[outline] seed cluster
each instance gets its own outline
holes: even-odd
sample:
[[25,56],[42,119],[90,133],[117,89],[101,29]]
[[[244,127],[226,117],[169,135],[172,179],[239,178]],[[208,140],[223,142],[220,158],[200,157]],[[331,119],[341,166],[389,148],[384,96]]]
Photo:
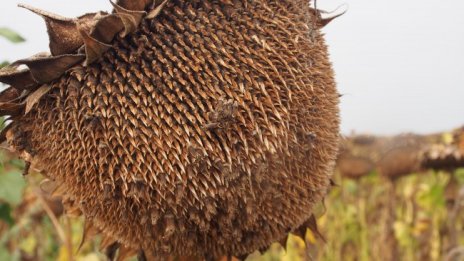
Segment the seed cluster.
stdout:
[[[13,97],[23,101],[21,109],[4,135],[12,148],[50,179],[49,187],[62,197],[68,214],[83,214],[86,219],[86,239],[99,232],[103,235],[102,247],[108,249],[108,256],[113,256],[118,248],[120,257],[138,252],[140,258],[176,256],[191,256],[213,259],[223,256],[241,256],[269,246],[315,220],[311,216],[313,206],[323,198],[330,183],[330,177],[338,147],[338,97],[317,14],[306,1],[288,0],[208,0],[174,1],[159,3],[149,1],[121,1],[114,7],[119,17],[108,18],[104,28],[120,25],[111,37],[97,40],[104,45],[94,44],[100,30],[76,28],[84,44],[81,60],[63,71],[59,76],[22,99],[18,82],[11,82],[13,89],[1,96],[2,101]],[[103,13],[91,25],[98,29]],[[138,7],[130,7],[134,2],[139,3]],[[64,47],[58,43],[55,48]]]

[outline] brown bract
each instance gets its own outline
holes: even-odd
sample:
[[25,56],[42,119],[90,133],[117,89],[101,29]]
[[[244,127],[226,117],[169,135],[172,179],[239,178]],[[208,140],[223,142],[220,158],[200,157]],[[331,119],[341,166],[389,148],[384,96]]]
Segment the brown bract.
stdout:
[[50,41],[51,55],[42,55],[17,62],[0,73],[0,81],[12,85],[0,95],[0,112],[12,121],[2,134],[11,148],[49,179],[54,192],[62,197],[66,212],[71,215],[83,215],[86,220],[84,240],[100,232],[103,236],[102,247],[110,258],[117,256],[122,259],[137,253],[140,259],[162,259],[169,256],[187,256],[214,259],[224,256],[244,256],[256,250],[266,249],[271,243],[284,240],[291,232],[303,235],[307,226],[316,228],[312,208],[326,193],[338,146],[339,128],[338,97],[325,44],[319,29],[323,24],[317,11],[311,9],[307,1],[256,0],[126,1],[117,1],[113,13],[88,14],[75,19],[64,18],[31,8],[46,19]]

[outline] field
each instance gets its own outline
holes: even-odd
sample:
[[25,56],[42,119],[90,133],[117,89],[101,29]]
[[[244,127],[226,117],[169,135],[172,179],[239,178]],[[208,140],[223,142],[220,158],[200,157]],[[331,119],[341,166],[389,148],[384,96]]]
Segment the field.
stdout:
[[[295,236],[289,238],[286,251],[278,244],[273,245],[269,251],[263,255],[256,253],[249,257],[249,261],[282,260],[327,260],[441,260],[448,255],[462,252],[457,246],[464,244],[462,232],[462,220],[458,214],[461,212],[462,200],[459,189],[464,183],[464,168],[452,172],[436,171],[429,171],[421,173],[412,173],[393,182],[378,175],[374,172],[357,180],[343,178],[336,173],[334,179],[336,184],[329,193],[325,202],[316,209],[322,239],[308,230],[305,241]],[[0,174],[0,260],[79,260],[83,261],[104,260],[103,255],[98,252],[98,239],[85,244],[78,250],[82,235],[83,225],[80,219],[62,216],[62,209],[59,202],[51,200],[40,190],[40,175],[32,174],[24,178],[21,175],[23,163],[2,152]]]

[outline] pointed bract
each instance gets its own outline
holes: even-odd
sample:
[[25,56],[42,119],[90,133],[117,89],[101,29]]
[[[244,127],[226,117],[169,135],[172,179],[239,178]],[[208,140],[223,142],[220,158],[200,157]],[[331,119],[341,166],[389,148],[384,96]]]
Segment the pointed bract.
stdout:
[[50,91],[51,87],[50,85],[43,85],[28,96],[27,97],[25,101],[26,105],[24,114],[25,113],[26,115],[39,101],[42,97]]
[[140,23],[147,13],[144,11],[130,10],[123,7],[117,4],[110,0],[110,2],[114,8],[115,12],[118,13],[128,14],[128,15],[132,16],[135,21],[136,21],[137,25]]
[[91,36],[95,39],[99,41],[107,44],[111,44],[116,35],[120,33],[124,28],[124,24],[119,16],[115,14],[111,14],[104,17],[99,20],[95,26],[91,34]]
[[126,9],[110,1],[114,8],[115,12],[116,12],[123,23],[124,27],[124,31],[121,32],[121,37],[124,37],[130,33],[134,32],[138,27],[138,26],[142,20],[146,15],[146,11],[135,11]]
[[126,245],[121,245],[119,249],[118,255],[116,260],[119,261],[125,261],[129,258],[137,254],[137,250],[134,249],[130,247],[124,246]]
[[115,240],[109,236],[103,235],[102,234],[102,239],[100,243],[99,250],[102,251],[103,251],[113,245],[117,243],[117,242],[113,241]]
[[32,89],[38,85],[38,84],[34,79],[29,69],[25,69],[17,70],[17,66],[8,66],[1,69],[0,70],[0,82],[13,86],[16,90]]
[[19,5],[43,17],[46,23],[48,33],[50,41],[50,50],[52,55],[59,55],[72,53],[78,49],[83,43],[81,39],[77,30],[76,23],[74,19],[67,18],[45,11],[32,7],[28,5]]
[[56,190],[58,186],[57,183],[49,179],[44,179],[44,180],[40,182],[39,187],[42,191],[48,195],[50,195]]
[[144,251],[143,250],[139,251],[139,252],[137,256],[137,261],[148,261]]
[[2,144],[7,140],[7,136],[6,138],[8,132],[10,131],[13,126],[14,125],[10,124],[2,128],[2,129],[0,133],[0,144]]
[[79,30],[81,34],[81,36],[84,42],[86,59],[85,57],[84,67],[85,66],[87,66],[101,58],[104,53],[111,48],[111,45],[109,45],[99,41],[88,34],[85,30],[80,27],[79,26]]
[[162,2],[158,5],[151,11],[148,14],[146,18],[149,19],[153,19],[157,17],[161,12],[165,6],[170,0],[162,0]]
[[325,27],[327,25],[335,19],[345,14],[347,12],[345,11],[341,13],[333,16],[332,17],[322,18],[320,19],[319,23],[321,27]]
[[72,67],[77,64],[84,60],[85,56],[80,54],[64,54],[66,55],[54,56],[47,56],[39,55],[26,59],[18,60],[13,64],[19,65],[23,64],[29,67],[31,73],[33,78],[36,82],[40,84],[47,83],[54,80],[58,78],[65,72]]
[[116,3],[120,6],[126,9],[136,11],[143,11],[149,4],[153,3],[153,0],[118,0]]
[[13,102],[20,98],[20,93],[17,88],[10,87],[0,92],[0,103],[9,102]]
[[134,17],[131,15],[123,13],[118,13],[117,15],[120,19],[122,22],[124,28],[122,32],[120,33],[121,37],[124,37],[133,32],[137,29],[138,25],[138,24]]
[[109,246],[108,247],[105,251],[105,254],[108,260],[109,261],[115,261],[116,259],[117,252],[120,246],[120,244],[116,242],[115,242]]
[[15,115],[17,115],[21,113],[24,108],[24,104],[18,103],[0,103],[0,116]]
[[93,222],[88,219],[86,219],[84,225],[84,229],[81,241],[77,249],[77,251],[78,253],[84,244],[85,243],[89,241],[98,234],[100,233],[100,230],[98,228],[94,226]]

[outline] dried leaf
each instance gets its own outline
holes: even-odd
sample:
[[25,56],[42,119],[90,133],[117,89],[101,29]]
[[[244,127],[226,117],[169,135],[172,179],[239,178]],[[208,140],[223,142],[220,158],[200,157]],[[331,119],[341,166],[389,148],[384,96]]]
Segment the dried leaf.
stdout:
[[80,27],[79,26],[79,30],[84,41],[86,59],[83,66],[87,66],[102,57],[102,56],[107,50],[111,48],[111,45],[106,44],[99,41],[88,34],[85,30]]
[[16,100],[20,97],[19,91],[16,88],[10,87],[1,92],[0,93],[0,103],[3,102],[12,102]]
[[124,29],[124,27],[123,23],[121,19],[118,15],[114,14],[113,14],[106,16],[99,20],[91,33],[91,36],[97,40],[104,43],[109,44],[111,43],[116,35]]
[[[320,28],[324,27],[330,23],[330,22],[339,17],[345,14],[347,11],[348,6],[345,4],[339,6],[333,11],[329,12],[316,9],[313,9],[314,14],[315,14],[318,19],[318,24]],[[322,14],[332,14],[337,12],[341,7],[345,7],[345,10],[338,14],[328,17],[322,18]]]
[[[299,232],[299,236],[303,238],[304,240],[304,237],[305,239],[306,229],[310,229],[313,234],[315,235],[320,239],[325,242],[325,238],[324,237],[320,232],[318,228],[317,221],[314,215],[310,215],[312,216],[301,226],[297,229]],[[304,230],[304,233],[301,232]]]
[[114,8],[115,12],[118,13],[122,13],[127,14],[133,16],[136,21],[140,22],[147,13],[145,11],[137,10],[133,10],[127,9],[117,4],[112,1],[110,1],[110,2]]
[[43,17],[46,23],[48,35],[49,35],[49,42],[50,50],[53,56],[72,53],[79,48],[83,44],[82,40],[79,36],[75,20],[57,15],[49,12],[32,7],[28,5],[20,4],[19,6],[27,9]]
[[81,31],[83,31],[89,34],[93,31],[97,23],[106,16],[108,16],[109,15],[105,12],[99,12],[95,13],[88,13],[83,15],[76,18],[76,23],[77,29],[79,33],[79,37],[83,37],[81,35]]
[[345,9],[345,11],[341,13],[331,17],[325,18],[321,18],[319,21],[319,23],[320,27],[324,27],[334,20],[335,19],[345,14],[347,12]]
[[0,111],[18,111],[16,110],[21,109],[25,106],[24,105],[20,103],[8,102],[3,102],[5,103],[0,103]]
[[99,251],[102,251],[108,248],[112,245],[116,243],[111,237],[104,235],[102,235],[102,239],[100,243],[99,249],[101,250]]
[[118,14],[124,26],[124,30],[125,31],[121,32],[121,36],[124,37],[130,33],[135,31],[143,18],[146,14],[146,12],[144,11],[135,11],[126,9],[110,1],[114,8],[116,13]]
[[20,113],[24,108],[24,104],[20,103],[0,103],[0,116],[13,115],[19,115]]
[[78,63],[84,60],[85,56],[81,54],[65,54],[67,55],[53,56],[46,56],[38,55],[27,59],[19,60],[12,64],[16,65],[23,64],[28,66],[33,78],[39,83],[47,83],[54,80],[58,78],[66,71]]
[[124,29],[120,34],[122,38],[133,32],[136,30],[137,30],[138,24],[134,17],[130,15],[122,13],[118,13],[117,15],[123,23]]
[[40,189],[48,195],[51,195],[57,188],[57,184],[56,182],[49,179],[44,179],[39,185]]
[[43,85],[38,89],[27,97],[26,100],[26,105],[25,114],[27,114],[40,99],[47,93],[48,93],[51,88],[51,86],[49,85]]
[[282,247],[286,250],[287,248],[288,235],[286,236],[281,240],[279,242]]
[[117,4],[122,7],[129,10],[141,11],[145,9],[147,6],[153,2],[153,0],[118,0],[116,4]]
[[15,69],[18,67],[14,66],[8,66],[1,69],[0,70],[0,82],[11,85],[17,89],[21,90],[26,89],[31,89],[37,86],[37,82],[33,79],[31,72],[27,69],[19,70]]
[[99,229],[93,225],[93,223],[88,219],[85,220],[83,235],[81,241],[77,249],[77,252],[79,252],[82,247],[84,243],[90,240],[98,234],[100,233]]
[[250,254],[244,254],[246,255],[241,255],[237,256],[237,260],[238,259],[241,261],[245,261],[249,255]]
[[8,125],[1,130],[0,135],[0,144],[1,144],[7,140],[6,136],[9,130],[11,130],[12,126],[12,124],[10,124]]
[[123,245],[121,246],[120,247],[117,259],[117,261],[124,261],[128,258],[135,255],[137,252],[137,250],[133,249],[133,248]]
[[108,260],[109,261],[114,261],[117,253],[118,248],[119,250],[120,244],[118,242],[114,242],[105,250],[105,254]]
[[39,15],[47,18],[50,19],[62,21],[71,21],[74,19],[64,17],[47,11],[41,9],[25,4],[18,4],[18,7],[24,8]]
[[160,4],[156,7],[156,8],[149,12],[147,16],[145,17],[148,19],[152,19],[157,17],[165,6],[170,0],[165,0]]
[[[66,215],[69,217],[74,217],[76,218],[81,216],[82,214],[82,212],[78,205],[70,205],[68,206],[66,206]],[[59,189],[51,196],[56,196],[57,192],[59,192],[60,189]]]
[[137,256],[137,260],[140,261],[147,261],[147,258],[144,251],[139,251],[139,252]]

